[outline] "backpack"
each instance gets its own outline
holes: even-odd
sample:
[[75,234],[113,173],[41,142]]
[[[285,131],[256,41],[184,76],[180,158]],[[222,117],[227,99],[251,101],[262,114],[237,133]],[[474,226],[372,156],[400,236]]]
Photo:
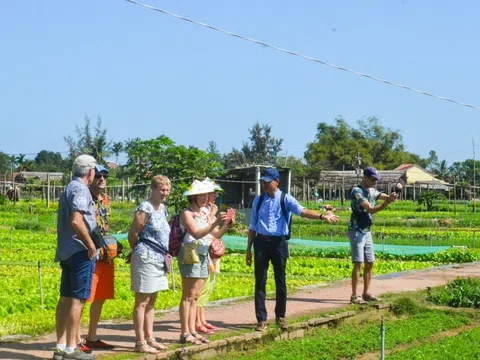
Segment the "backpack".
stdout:
[[172,218],[170,222],[169,248],[169,254],[172,256],[177,257],[181,247],[183,240],[186,231],[181,228],[180,223],[180,214],[175,214]]
[[123,245],[119,242],[118,242],[116,238],[111,235],[103,235],[103,240],[102,245],[99,249],[99,260],[111,261],[115,258],[120,255],[123,249]]
[[[285,200],[286,193],[282,192],[280,201],[282,212],[285,218],[288,222],[288,233],[286,236],[286,240],[289,240],[291,237],[292,220],[293,216],[288,217],[288,213],[286,209]],[[261,194],[257,203],[256,209],[257,219],[258,217],[259,211],[263,202],[264,198],[264,194]]]

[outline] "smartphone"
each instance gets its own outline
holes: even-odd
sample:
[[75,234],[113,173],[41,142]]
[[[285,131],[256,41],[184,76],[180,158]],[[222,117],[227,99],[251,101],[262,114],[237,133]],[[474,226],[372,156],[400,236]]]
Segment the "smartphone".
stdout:
[[234,217],[236,213],[236,209],[230,208],[228,209],[227,210],[227,218],[231,219],[232,218]]

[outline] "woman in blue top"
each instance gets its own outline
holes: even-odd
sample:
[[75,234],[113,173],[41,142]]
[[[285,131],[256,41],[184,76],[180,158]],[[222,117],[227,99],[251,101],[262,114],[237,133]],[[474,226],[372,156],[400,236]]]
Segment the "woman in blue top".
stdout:
[[152,194],[150,198],[139,205],[135,212],[135,216],[128,234],[129,244],[133,250],[131,258],[131,290],[135,292],[135,303],[133,315],[133,320],[136,338],[135,351],[143,353],[156,354],[161,350],[167,350],[166,346],[157,342],[153,336],[154,306],[158,291],[168,289],[167,272],[165,264],[168,248],[170,229],[167,219],[167,212],[164,203],[170,193],[171,187],[170,181],[166,176],[158,175],[152,178],[151,185]]

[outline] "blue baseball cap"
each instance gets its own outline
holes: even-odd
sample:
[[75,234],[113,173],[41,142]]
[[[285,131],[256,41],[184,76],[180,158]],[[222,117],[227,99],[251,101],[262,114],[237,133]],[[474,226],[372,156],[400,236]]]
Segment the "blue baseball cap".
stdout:
[[109,172],[109,171],[105,166],[100,164],[96,164],[95,167],[95,174],[105,173],[108,174]]
[[366,176],[374,178],[377,180],[380,180],[380,176],[377,169],[373,167],[367,167],[364,171],[364,176]]
[[259,180],[262,180],[266,182],[271,182],[280,178],[280,175],[277,169],[275,168],[267,168],[263,171],[261,179]]

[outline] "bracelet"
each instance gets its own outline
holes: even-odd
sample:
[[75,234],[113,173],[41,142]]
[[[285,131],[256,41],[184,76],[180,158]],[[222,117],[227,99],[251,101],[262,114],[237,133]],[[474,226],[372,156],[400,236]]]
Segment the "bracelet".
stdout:
[[325,215],[321,214],[320,213],[319,220],[324,220],[324,216]]

